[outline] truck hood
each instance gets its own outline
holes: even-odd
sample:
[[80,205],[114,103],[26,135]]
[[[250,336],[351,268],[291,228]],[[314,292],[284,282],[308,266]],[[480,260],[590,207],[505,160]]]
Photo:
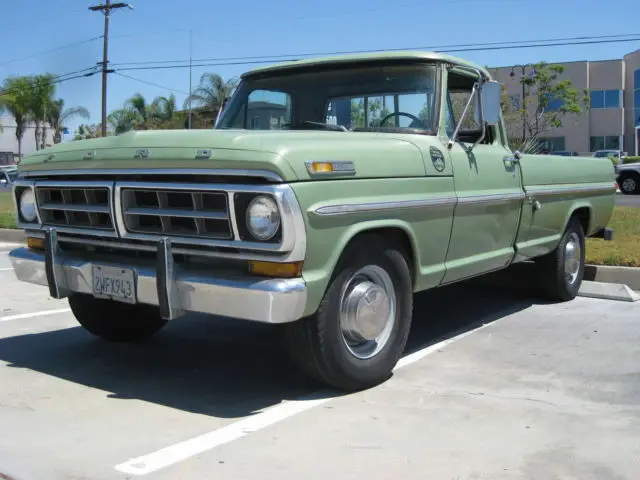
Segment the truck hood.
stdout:
[[285,182],[311,179],[304,163],[310,161],[354,161],[357,178],[414,176],[426,173],[420,148],[405,135],[361,132],[303,131],[191,130],[156,130],[131,132],[118,136],[67,142],[47,148],[25,158],[20,164],[20,171],[71,169],[139,169],[176,168],[266,170],[279,175]]

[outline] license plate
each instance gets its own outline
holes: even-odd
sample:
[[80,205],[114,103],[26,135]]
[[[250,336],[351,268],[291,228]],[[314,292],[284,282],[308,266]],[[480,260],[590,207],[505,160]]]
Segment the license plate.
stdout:
[[94,265],[92,268],[92,280],[93,296],[100,298],[107,298],[127,303],[136,303],[135,282],[134,270],[129,269]]

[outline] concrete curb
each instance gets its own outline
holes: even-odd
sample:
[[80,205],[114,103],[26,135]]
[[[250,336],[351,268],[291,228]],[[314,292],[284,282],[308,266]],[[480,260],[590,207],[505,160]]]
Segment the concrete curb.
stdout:
[[623,284],[626,285],[633,290],[640,291],[640,268],[635,267],[613,266],[589,265],[585,265],[584,280],[587,281],[593,281],[603,283]]
[[634,302],[640,300],[640,295],[629,288],[627,285],[614,283],[608,283],[589,281],[583,281],[580,289],[578,295],[584,297],[621,301]]
[[22,243],[26,242],[26,236],[24,231],[19,229],[0,229],[0,241],[16,243]]

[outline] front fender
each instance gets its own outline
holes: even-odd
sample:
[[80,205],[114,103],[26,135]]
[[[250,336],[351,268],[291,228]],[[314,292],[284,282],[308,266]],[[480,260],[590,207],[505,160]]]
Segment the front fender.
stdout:
[[[313,251],[314,255],[310,256],[305,262],[302,274],[308,289],[307,303],[304,315],[309,315],[315,312],[319,305],[343,253],[348,244],[357,236],[362,233],[383,229],[393,228],[402,231],[407,237],[412,250],[411,266],[414,272],[419,272],[420,260],[420,252],[415,232],[408,222],[398,219],[381,219],[358,222],[341,229],[336,229],[334,234],[329,235],[325,233],[321,245],[308,245],[308,251]],[[308,235],[312,243],[314,235]],[[324,250],[325,254],[318,254]]]

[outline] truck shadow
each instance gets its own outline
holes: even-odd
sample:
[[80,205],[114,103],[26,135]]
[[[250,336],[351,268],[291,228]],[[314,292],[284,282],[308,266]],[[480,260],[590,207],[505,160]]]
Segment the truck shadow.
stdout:
[[[292,366],[282,345],[279,327],[248,323],[217,317],[191,315],[171,323],[152,340],[138,345],[110,344],[96,339],[78,327],[0,339],[0,359],[8,363],[8,368],[24,368],[107,392],[110,399],[137,399],[189,412],[224,418],[244,417],[285,400],[294,399],[312,394],[331,395],[296,371]],[[413,327],[406,350],[407,354],[465,331],[526,309],[538,301],[522,292],[505,287],[495,288],[495,282],[487,277],[480,282],[472,281],[415,295]]]

